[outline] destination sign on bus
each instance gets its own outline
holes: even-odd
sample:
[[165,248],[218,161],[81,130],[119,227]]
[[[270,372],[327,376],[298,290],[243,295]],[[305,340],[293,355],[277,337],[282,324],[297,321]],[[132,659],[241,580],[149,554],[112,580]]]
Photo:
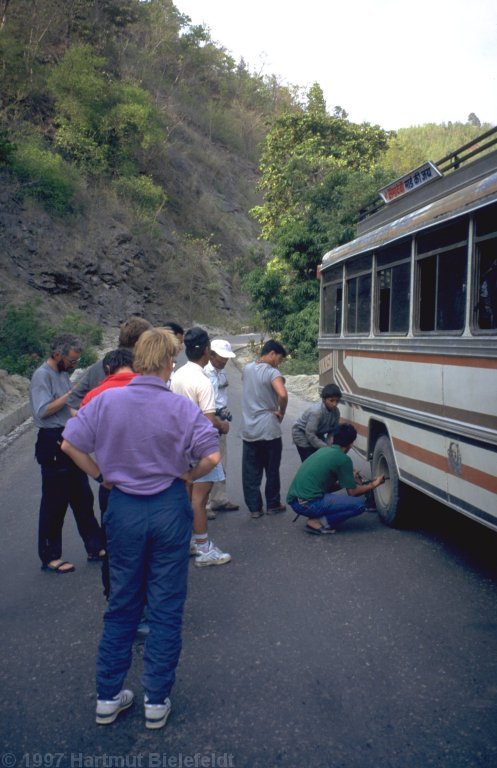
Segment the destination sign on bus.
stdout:
[[388,185],[380,190],[379,193],[383,200],[387,204],[400,197],[427,183],[443,175],[432,162],[428,162]]

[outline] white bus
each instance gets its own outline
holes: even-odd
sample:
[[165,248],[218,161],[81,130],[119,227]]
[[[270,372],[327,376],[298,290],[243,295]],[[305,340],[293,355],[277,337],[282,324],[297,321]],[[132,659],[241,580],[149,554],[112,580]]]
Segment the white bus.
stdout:
[[372,475],[385,474],[388,480],[374,491],[379,515],[389,525],[401,524],[403,515],[410,511],[409,488],[415,488],[497,531],[497,151],[488,148],[497,142],[497,127],[438,163],[428,163],[382,190],[383,206],[359,222],[356,239],[325,254],[320,268],[321,302],[319,345],[321,387],[333,381],[343,392],[341,415],[354,424],[358,433],[356,447],[372,464]]

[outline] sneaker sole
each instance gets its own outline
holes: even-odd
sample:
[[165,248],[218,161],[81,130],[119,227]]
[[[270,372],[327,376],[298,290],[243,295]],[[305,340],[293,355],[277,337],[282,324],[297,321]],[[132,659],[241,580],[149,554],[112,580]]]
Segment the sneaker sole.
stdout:
[[196,567],[205,567],[215,565],[220,565],[229,563],[231,561],[231,557],[227,558],[229,559],[224,558],[222,559],[200,562],[199,563],[196,559],[194,563]]
[[164,716],[159,719],[153,719],[145,717],[145,725],[147,729],[159,729],[165,726],[169,716],[171,712],[171,709],[169,709]]
[[96,723],[100,725],[105,725],[113,723],[117,718],[119,714],[132,706],[133,700],[128,703],[122,706],[117,710],[113,713],[109,715],[96,715]]

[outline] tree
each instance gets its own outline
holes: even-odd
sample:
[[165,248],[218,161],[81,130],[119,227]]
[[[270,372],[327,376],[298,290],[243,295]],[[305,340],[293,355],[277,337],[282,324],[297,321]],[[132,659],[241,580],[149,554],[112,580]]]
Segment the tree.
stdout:
[[332,117],[317,110],[312,112],[286,113],[276,119],[263,144],[260,166],[262,174],[260,188],[264,194],[264,204],[253,209],[253,214],[262,226],[262,237],[272,240],[278,229],[292,218],[305,219],[309,211],[309,192],[321,183],[332,170],[343,168],[356,171],[369,171],[387,146],[388,134],[377,126],[353,124],[342,118]]
[[321,262],[324,251],[349,239],[353,236],[359,210],[386,180],[383,174],[377,170],[377,164],[387,145],[389,135],[378,126],[348,122],[345,111],[338,107],[332,116],[327,114],[322,90],[316,82],[309,91],[306,110],[282,115],[275,120],[264,142],[260,166],[262,176],[260,187],[264,194],[264,203],[251,211],[262,225],[262,236],[273,243],[273,255],[265,268],[250,275],[246,284],[260,315],[271,330],[279,331],[291,350],[298,349],[300,354],[315,356],[317,327],[319,286],[316,276],[317,265]]
[[309,90],[307,100],[307,113],[316,113],[322,115],[326,115],[326,104],[323,92],[321,87],[316,81]]

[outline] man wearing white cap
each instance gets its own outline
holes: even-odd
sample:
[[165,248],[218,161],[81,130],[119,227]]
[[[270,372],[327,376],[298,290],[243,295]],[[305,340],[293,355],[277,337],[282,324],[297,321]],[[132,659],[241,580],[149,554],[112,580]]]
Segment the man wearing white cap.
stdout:
[[[224,370],[228,360],[236,357],[229,342],[221,339],[213,339],[210,344],[210,362],[205,366],[204,371],[212,383],[215,395],[216,415],[223,421],[231,422],[231,415],[228,409],[228,395],[227,391],[228,381]],[[226,493],[226,479],[214,483],[207,508],[207,515],[209,519],[214,519],[218,511],[236,511],[240,507],[228,499]],[[226,476],[227,462],[227,433],[220,434],[221,462]]]

